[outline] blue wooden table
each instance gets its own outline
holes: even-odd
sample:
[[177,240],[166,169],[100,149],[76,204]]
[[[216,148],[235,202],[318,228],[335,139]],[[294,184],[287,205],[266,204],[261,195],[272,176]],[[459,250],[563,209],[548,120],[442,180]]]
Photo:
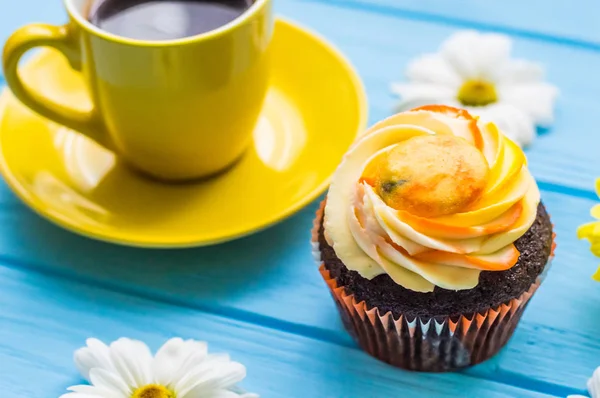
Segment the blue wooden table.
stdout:
[[[510,344],[492,360],[458,374],[416,374],[399,371],[373,359],[358,349],[343,329],[329,294],[312,260],[308,240],[316,202],[287,221],[251,237],[210,248],[173,251],[149,251],[119,247],[84,239],[49,224],[22,205],[4,184],[0,183],[0,397],[58,397],[67,386],[81,382],[72,361],[72,352],[92,335],[108,342],[122,336],[142,339],[155,349],[171,336],[208,340],[212,350],[226,351],[249,368],[243,387],[264,397],[542,397],[584,393],[586,380],[600,363],[600,285],[590,280],[597,262],[584,242],[576,241],[576,226],[588,220],[588,210],[597,200],[592,184],[600,172],[600,6],[597,0],[550,1],[410,0],[276,0],[279,13],[314,28],[338,46],[358,68],[369,94],[371,123],[392,113],[394,101],[387,88],[391,80],[400,80],[407,61],[418,53],[434,51],[442,40],[457,29],[471,28],[509,33],[515,40],[515,54],[547,65],[548,79],[561,89],[556,122],[552,130],[543,134],[526,154],[557,229],[559,246],[553,269],[532,302]],[[0,42],[4,41],[15,28],[29,22],[61,23],[66,19],[59,0],[0,0]]]

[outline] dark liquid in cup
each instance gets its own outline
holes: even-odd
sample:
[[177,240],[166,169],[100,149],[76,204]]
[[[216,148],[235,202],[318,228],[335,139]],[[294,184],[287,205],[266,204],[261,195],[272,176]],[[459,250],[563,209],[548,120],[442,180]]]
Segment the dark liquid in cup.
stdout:
[[205,33],[218,28],[234,20],[244,13],[252,4],[255,0],[96,0],[92,2],[89,17],[90,22],[108,32],[121,36],[139,40],[158,41],[178,39]]

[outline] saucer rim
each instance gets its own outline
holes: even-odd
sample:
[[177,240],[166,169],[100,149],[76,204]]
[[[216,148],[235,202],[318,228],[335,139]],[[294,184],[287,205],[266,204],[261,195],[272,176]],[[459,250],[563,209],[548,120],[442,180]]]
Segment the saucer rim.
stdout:
[[[9,187],[27,207],[43,218],[66,230],[87,238],[122,246],[151,249],[179,249],[211,246],[235,240],[258,233],[289,218],[310,204],[324,192],[329,186],[335,170],[302,198],[292,203],[283,210],[264,220],[251,228],[243,228],[214,239],[191,240],[177,239],[170,242],[165,242],[164,238],[154,239],[145,239],[145,237],[133,237],[125,235],[98,232],[94,230],[83,228],[79,224],[71,222],[69,218],[50,211],[44,211],[48,206],[44,203],[31,196],[29,192],[12,172],[2,152],[0,152],[0,173]],[[317,32],[287,17],[276,16],[275,23],[284,25],[288,28],[298,31],[323,47],[336,58],[339,65],[344,68],[354,88],[359,110],[357,129],[354,139],[360,137],[366,130],[368,122],[368,101],[365,86],[356,68],[343,52]],[[0,94],[0,119],[2,119],[11,94],[9,87],[5,85]],[[37,58],[43,57],[45,52],[41,51],[28,59],[22,67],[22,70],[34,64]]]

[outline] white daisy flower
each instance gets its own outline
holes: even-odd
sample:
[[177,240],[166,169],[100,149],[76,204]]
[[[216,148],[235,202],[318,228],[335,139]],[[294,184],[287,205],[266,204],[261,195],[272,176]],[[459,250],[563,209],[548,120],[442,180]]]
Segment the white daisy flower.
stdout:
[[[598,367],[593,373],[591,378],[587,381],[587,388],[591,398],[600,398],[600,367]],[[566,398],[587,398],[587,397],[579,395],[570,395]]]
[[553,122],[553,111],[558,92],[556,87],[544,81],[544,70],[540,65],[524,60],[510,58],[512,43],[508,36],[499,34],[484,34],[473,31],[462,31],[453,35],[443,42],[438,53],[423,55],[410,62],[406,71],[407,83],[392,83],[392,91],[401,97],[398,110],[405,110],[428,104],[441,104],[467,109],[473,114],[495,122],[513,141],[523,146],[530,144],[536,136],[536,126],[547,127]]
[[60,398],[258,398],[258,395],[240,392],[234,385],[246,377],[246,369],[242,364],[231,361],[227,354],[208,354],[207,343],[198,341],[174,338],[166,342],[154,357],[146,344],[140,341],[122,338],[108,346],[97,339],[87,339],[87,346],[76,351],[74,357],[75,363],[81,374],[92,385],[81,385],[70,387],[68,392]]

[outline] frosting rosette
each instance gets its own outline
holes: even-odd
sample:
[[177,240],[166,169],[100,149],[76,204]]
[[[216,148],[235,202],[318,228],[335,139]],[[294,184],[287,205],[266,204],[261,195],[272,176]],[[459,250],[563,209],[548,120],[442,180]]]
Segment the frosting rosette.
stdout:
[[513,267],[518,261],[520,254],[514,244],[534,223],[540,198],[539,190],[527,167],[525,155],[519,147],[501,133],[493,123],[483,122],[461,109],[432,105],[398,114],[376,124],[350,148],[334,175],[327,198],[324,221],[325,236],[339,258],[348,268],[369,279],[386,273],[399,285],[418,292],[431,292],[436,286],[451,290],[471,289],[477,285],[481,271],[502,271]]

